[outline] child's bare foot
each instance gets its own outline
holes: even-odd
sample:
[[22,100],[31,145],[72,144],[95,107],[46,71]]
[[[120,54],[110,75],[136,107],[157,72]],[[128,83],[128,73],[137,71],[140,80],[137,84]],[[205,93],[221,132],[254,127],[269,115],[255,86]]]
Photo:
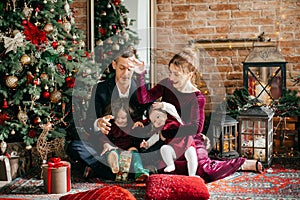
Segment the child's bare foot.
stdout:
[[171,172],[175,170],[175,165],[174,164],[172,165],[167,166],[164,170],[164,172]]
[[263,167],[262,163],[257,160],[246,160],[242,166],[242,170],[245,171],[253,171],[262,173],[264,171],[264,167]]
[[118,155],[115,151],[111,151],[108,155],[108,163],[113,173],[118,173],[119,171],[119,160]]

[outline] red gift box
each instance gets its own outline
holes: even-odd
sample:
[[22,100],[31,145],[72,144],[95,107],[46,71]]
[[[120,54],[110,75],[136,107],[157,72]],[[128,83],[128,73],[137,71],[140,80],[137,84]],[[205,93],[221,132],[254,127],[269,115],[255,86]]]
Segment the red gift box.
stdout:
[[71,187],[70,163],[65,161],[61,161],[61,159],[59,158],[50,158],[47,164],[43,164],[42,167],[42,174],[44,182],[44,186],[45,192],[47,192],[50,194],[58,194],[65,193],[69,191],[70,191]]

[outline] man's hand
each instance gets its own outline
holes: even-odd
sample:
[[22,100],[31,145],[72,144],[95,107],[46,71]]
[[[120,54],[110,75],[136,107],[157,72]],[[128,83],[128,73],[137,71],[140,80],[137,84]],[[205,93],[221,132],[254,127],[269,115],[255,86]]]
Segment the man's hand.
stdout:
[[143,73],[146,69],[145,67],[145,63],[143,61],[139,61],[137,58],[133,57],[129,58],[128,57],[129,63],[128,63],[130,67],[131,68],[135,71],[133,72],[135,72],[139,74]]
[[109,144],[110,143],[105,143],[103,146],[103,150],[101,154],[100,153],[101,157],[103,155],[107,152],[113,150],[118,149],[118,147],[115,147]]
[[111,123],[109,123],[109,120],[115,118],[111,115],[107,115],[101,118],[98,118],[97,123],[97,125],[102,133],[106,135],[109,133],[110,129]]
[[148,148],[148,142],[144,140],[140,143],[140,148]]

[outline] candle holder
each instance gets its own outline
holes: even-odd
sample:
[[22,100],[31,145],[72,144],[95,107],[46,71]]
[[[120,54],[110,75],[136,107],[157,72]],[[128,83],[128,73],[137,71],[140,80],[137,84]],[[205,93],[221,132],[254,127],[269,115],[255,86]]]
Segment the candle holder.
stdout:
[[213,142],[214,146],[213,147],[213,151],[220,157],[225,157],[229,158],[238,157],[239,155],[237,151],[237,146],[238,126],[238,121],[228,115],[226,115],[224,120],[222,120],[220,124],[220,121],[219,123],[215,121],[213,123]]

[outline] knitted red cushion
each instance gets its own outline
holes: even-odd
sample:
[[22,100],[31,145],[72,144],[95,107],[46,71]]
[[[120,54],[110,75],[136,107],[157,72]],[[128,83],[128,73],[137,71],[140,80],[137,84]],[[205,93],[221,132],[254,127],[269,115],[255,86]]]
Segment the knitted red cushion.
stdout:
[[210,196],[206,185],[202,178],[198,177],[195,177],[180,175],[158,174],[154,174],[149,177],[147,181],[146,192],[145,200],[163,200],[167,199],[178,200],[186,199],[191,200],[207,200]]
[[136,200],[136,198],[127,190],[121,187],[117,186],[109,186],[101,188],[90,190],[84,192],[80,192],[75,194],[71,194],[65,195],[59,198],[61,200],[71,200],[75,199],[94,200],[105,200],[109,199],[120,200]]

